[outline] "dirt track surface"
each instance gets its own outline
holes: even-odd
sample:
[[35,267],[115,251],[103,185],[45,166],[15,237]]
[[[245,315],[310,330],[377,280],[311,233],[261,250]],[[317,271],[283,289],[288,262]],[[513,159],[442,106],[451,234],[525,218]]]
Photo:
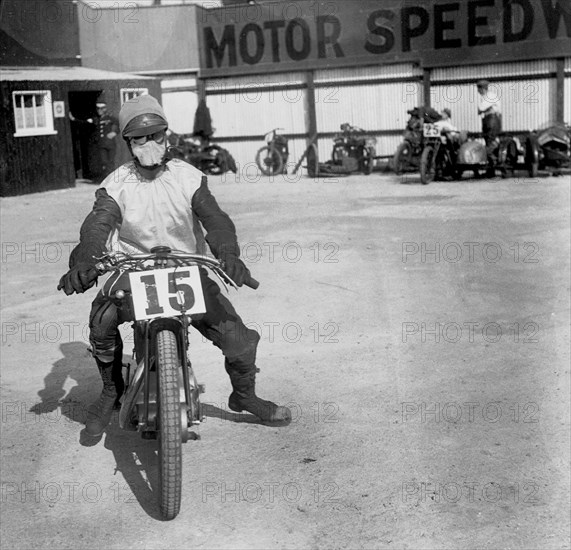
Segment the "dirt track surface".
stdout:
[[293,408],[293,422],[287,427],[266,426],[245,415],[229,414],[226,403],[231,388],[218,350],[194,334],[191,353],[199,380],[205,384],[206,421],[200,428],[201,440],[183,446],[183,498],[180,516],[171,522],[160,522],[156,501],[156,443],[119,430],[116,417],[99,444],[86,447],[79,442],[86,409],[102,387],[93,360],[87,352],[87,316],[95,291],[69,298],[55,290],[82,221],[91,207],[95,187],[84,184],[70,190],[2,199],[2,501],[1,548],[272,548],[281,549],[438,548],[569,548],[569,232],[570,177],[442,182],[421,187],[415,174],[402,183],[396,176],[375,174],[331,180],[234,182],[233,177],[210,180],[213,192],[235,221],[246,262],[261,285],[258,291],[244,289],[230,297],[246,323],[260,331],[258,393]]

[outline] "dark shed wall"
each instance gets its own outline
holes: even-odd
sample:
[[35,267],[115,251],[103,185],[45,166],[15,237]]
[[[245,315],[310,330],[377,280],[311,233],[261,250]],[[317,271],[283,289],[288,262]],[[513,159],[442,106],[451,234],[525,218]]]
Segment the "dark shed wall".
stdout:
[[[57,135],[14,137],[15,127],[12,99],[12,91],[39,90],[52,90],[52,100],[61,100],[62,83],[39,81],[35,82],[21,81],[4,81],[0,84],[2,92],[2,115],[0,119],[0,135],[5,136],[0,145],[0,197],[75,186],[75,179],[69,118],[54,118],[54,126]],[[59,85],[59,90],[55,85]]]
[[[75,176],[72,138],[69,116],[69,92],[105,90],[109,111],[117,117],[120,109],[120,88],[143,87],[148,89],[150,94],[161,100],[160,81],[151,79],[150,80],[52,81],[1,81],[0,86],[0,102],[1,106],[0,133],[4,138],[0,142],[0,196],[10,196],[75,186]],[[54,118],[55,135],[15,137],[15,126],[12,99],[12,91],[50,90],[52,94],[52,101],[65,101],[65,118]],[[123,141],[119,139],[116,161],[117,166],[129,159],[129,153]]]

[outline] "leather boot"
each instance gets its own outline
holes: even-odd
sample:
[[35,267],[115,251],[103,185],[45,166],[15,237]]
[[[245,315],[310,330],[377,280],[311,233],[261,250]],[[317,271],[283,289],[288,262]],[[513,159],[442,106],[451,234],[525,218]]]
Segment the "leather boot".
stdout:
[[[89,409],[86,422],[85,432],[92,437],[97,437],[101,436],[111,420],[113,410],[120,407],[119,400],[124,390],[124,382],[122,374],[122,364],[121,359],[117,360],[117,353],[113,362],[105,363],[96,358],[96,362],[103,382],[103,389],[99,398]],[[122,351],[119,357],[122,358]]]
[[257,370],[255,365],[248,366],[247,369],[241,368],[239,370],[231,367],[226,360],[226,370],[230,377],[233,391],[229,398],[228,405],[232,411],[237,412],[247,411],[264,421],[271,422],[289,422],[291,419],[291,412],[289,408],[283,406],[279,406],[270,401],[264,400],[256,396],[255,391],[255,379]]

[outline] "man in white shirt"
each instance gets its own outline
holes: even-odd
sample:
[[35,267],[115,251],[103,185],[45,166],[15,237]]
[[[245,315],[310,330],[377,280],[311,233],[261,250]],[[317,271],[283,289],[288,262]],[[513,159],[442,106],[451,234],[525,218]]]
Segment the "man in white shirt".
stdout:
[[487,175],[493,177],[495,174],[496,154],[499,144],[499,135],[502,130],[501,108],[500,107],[499,94],[492,94],[489,89],[489,82],[486,80],[481,80],[477,82],[477,89],[480,96],[480,101],[478,107],[478,113],[482,118],[482,132],[486,145],[488,161],[488,170]]

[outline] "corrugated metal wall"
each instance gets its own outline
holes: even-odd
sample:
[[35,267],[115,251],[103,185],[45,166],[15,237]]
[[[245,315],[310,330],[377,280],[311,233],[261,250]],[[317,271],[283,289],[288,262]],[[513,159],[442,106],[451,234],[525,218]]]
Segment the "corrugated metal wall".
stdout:
[[[321,162],[329,159],[332,147],[332,136],[347,122],[377,135],[376,155],[387,157],[392,155],[401,139],[408,117],[407,110],[423,104],[422,68],[412,64],[320,70],[314,71],[316,125],[320,135],[318,145]],[[481,121],[476,110],[479,100],[475,84],[481,77],[491,80],[490,93],[498,94],[502,105],[503,130],[518,133],[542,127],[556,120],[556,60],[540,60],[432,69],[430,73],[430,103],[438,111],[448,106],[452,111],[452,121],[458,128],[472,132],[481,132]],[[216,129],[215,139],[220,137],[242,167],[254,161],[256,150],[264,144],[259,138],[239,140],[240,136],[260,136],[275,127],[283,127],[286,134],[307,134],[308,123],[306,109],[307,93],[306,76],[302,72],[238,78],[214,79],[206,81],[207,99]],[[564,119],[571,122],[571,58],[565,58]],[[299,136],[290,142],[290,162],[295,163],[305,149],[305,140]]]
[[[263,135],[275,128],[282,128],[282,134],[306,134],[305,113],[305,101],[306,95],[304,74],[300,73],[291,73],[286,75],[281,74],[208,80],[206,84],[207,103],[210,110],[215,131],[213,141],[218,137],[235,138],[250,136],[259,136],[253,139],[242,139],[224,144],[242,167],[254,162],[257,150],[264,145]],[[290,143],[290,158],[299,158],[305,149],[304,139],[292,139]]]
[[[380,131],[392,133],[377,136],[376,153],[381,156],[392,155],[399,142],[408,118],[407,110],[422,103],[421,69],[410,64],[324,70],[316,71],[314,77],[316,88],[316,106],[317,128],[320,133],[339,132],[341,123],[349,123],[370,132]],[[318,144],[320,159],[328,160],[332,147],[332,139],[328,136],[319,139]],[[353,86],[349,83],[358,81]]]
[[170,130],[180,134],[193,132],[194,117],[198,104],[197,81],[196,77],[191,75],[187,75],[176,78],[162,79],[161,86],[163,101],[163,107],[169,121]]
[[490,79],[489,94],[498,97],[501,105],[503,130],[514,132],[525,132],[538,127],[556,119],[556,60],[542,60],[538,61],[506,63],[496,65],[474,66],[435,69],[431,74],[431,105],[438,110],[448,107],[452,112],[452,121],[458,128],[473,132],[481,131],[481,122],[477,112],[479,100],[475,84],[481,78]]

